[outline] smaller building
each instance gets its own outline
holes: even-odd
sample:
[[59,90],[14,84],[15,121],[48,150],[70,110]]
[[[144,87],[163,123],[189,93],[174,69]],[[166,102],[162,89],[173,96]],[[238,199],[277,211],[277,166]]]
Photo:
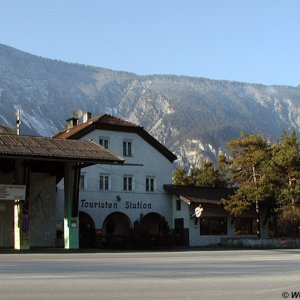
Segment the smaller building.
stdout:
[[[203,187],[180,186],[174,185],[165,185],[164,189],[173,196],[173,214],[174,222],[175,242],[177,238],[177,244],[187,244],[191,246],[204,246],[217,245],[221,243],[222,238],[251,238],[256,237],[256,213],[254,207],[239,217],[234,217],[228,214],[220,202],[221,198],[226,198],[235,191],[227,188]],[[269,237],[269,208],[266,206],[262,206],[260,219],[261,225],[261,237]],[[201,208],[201,214],[199,218],[195,215],[196,208]]]
[[0,248],[27,249],[33,247],[55,247],[57,235],[56,220],[56,184],[64,178],[65,192],[63,196],[64,206],[63,221],[64,241],[64,248],[79,248],[78,196],[80,173],[81,169],[99,162],[109,164],[119,164],[124,161],[106,149],[92,142],[84,141],[60,140],[51,138],[0,134]]

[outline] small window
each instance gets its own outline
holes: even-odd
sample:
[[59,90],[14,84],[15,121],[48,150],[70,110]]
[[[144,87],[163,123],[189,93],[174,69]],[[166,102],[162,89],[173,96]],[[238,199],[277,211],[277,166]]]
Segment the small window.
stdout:
[[155,177],[146,177],[146,191],[149,192],[154,192],[155,190]]
[[81,174],[80,176],[79,187],[81,189],[86,189],[86,183],[87,185],[86,181],[86,177],[85,174]]
[[127,175],[123,177],[123,190],[126,191],[132,191],[133,189],[133,176]]
[[227,218],[225,217],[206,217],[204,218],[200,218],[200,234],[203,235],[227,235]]
[[123,140],[123,156],[129,156],[127,157],[133,156],[133,144],[132,140]]
[[110,175],[108,174],[100,174],[99,181],[99,189],[102,190],[109,190],[110,188]]
[[181,200],[176,200],[176,210],[179,211],[181,210]]
[[99,144],[105,148],[105,149],[109,149],[109,138],[104,137],[100,137],[99,140]]

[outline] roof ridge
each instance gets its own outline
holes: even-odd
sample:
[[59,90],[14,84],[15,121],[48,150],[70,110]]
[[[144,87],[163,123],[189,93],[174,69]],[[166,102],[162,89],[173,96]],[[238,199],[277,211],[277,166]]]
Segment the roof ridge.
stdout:
[[122,124],[120,125],[125,126],[127,125],[125,124],[131,125],[129,126],[139,127],[143,127],[135,123],[119,117],[106,113],[102,115],[101,115],[98,120],[98,121],[103,118],[107,117],[121,122]]

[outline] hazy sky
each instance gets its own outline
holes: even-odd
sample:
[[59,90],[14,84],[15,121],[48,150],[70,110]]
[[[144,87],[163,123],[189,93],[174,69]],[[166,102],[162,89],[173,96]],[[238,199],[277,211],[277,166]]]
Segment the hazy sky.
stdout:
[[156,74],[168,74],[185,75],[268,84],[280,84],[296,86],[300,83],[300,0],[294,0],[47,0],[0,0],[0,42],[27,52],[45,57],[136,73],[141,75]]

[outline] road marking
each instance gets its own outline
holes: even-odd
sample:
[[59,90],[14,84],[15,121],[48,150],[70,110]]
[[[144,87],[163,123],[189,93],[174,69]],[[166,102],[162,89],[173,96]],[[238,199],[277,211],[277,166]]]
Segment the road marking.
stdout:
[[14,276],[9,279],[40,279],[57,278],[72,278],[76,277],[80,278],[85,277],[90,277],[93,275],[89,275],[85,274],[87,275],[47,275],[25,276],[27,275],[21,276]]

